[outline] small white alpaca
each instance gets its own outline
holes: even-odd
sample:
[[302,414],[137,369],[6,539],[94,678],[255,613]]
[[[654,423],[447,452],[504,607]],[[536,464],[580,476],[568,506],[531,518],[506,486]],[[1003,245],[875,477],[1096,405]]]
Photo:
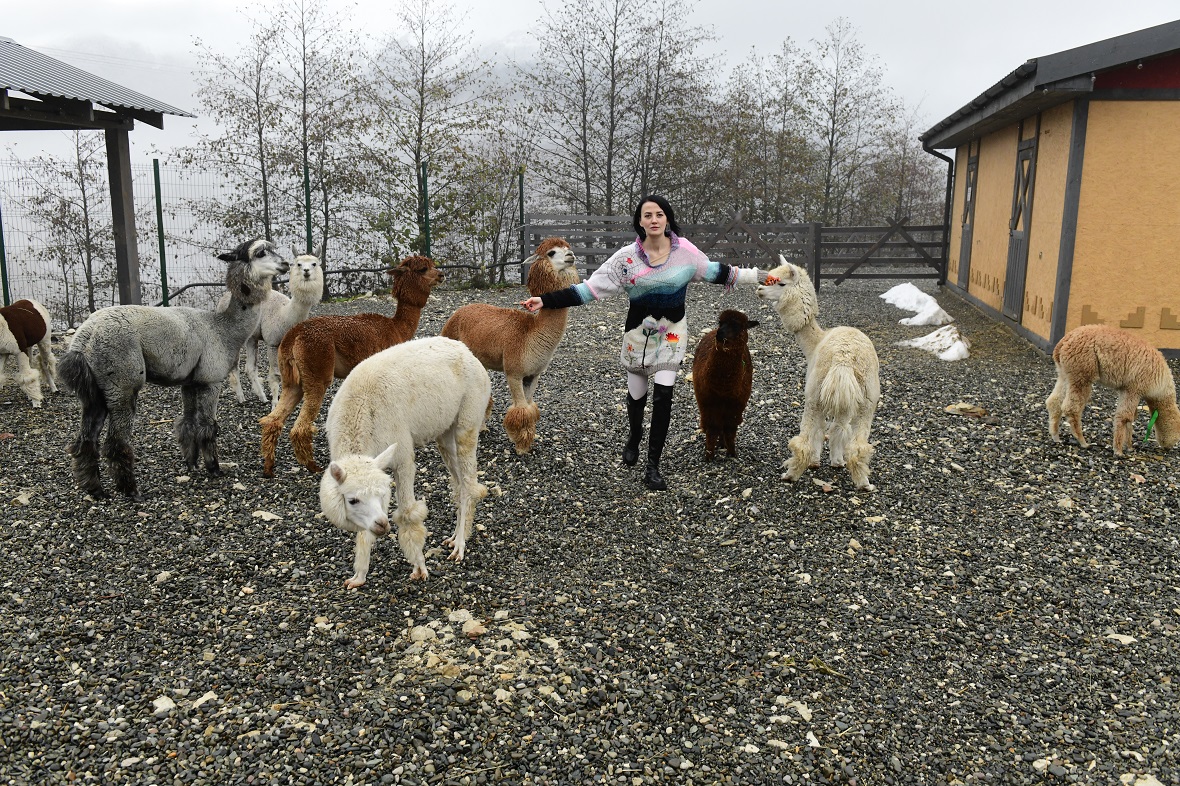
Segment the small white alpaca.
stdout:
[[770,271],[766,283],[758,287],[758,296],[772,303],[786,329],[794,333],[807,361],[804,410],[798,435],[788,442],[792,455],[785,478],[795,481],[811,466],[817,465],[822,452],[825,428],[829,427],[829,462],[831,466],[846,466],[857,489],[874,490],[869,482],[870,462],[874,449],[868,441],[880,394],[878,358],[871,340],[859,330],[844,326],[823,330],[816,320],[818,305],[814,286],[804,270],[780,257],[781,266]]
[[[45,307],[38,302],[30,299],[22,299],[0,309],[0,387],[5,384],[5,366],[9,355],[16,358],[18,370],[17,381],[20,388],[28,398],[33,408],[39,408],[43,400],[41,381],[47,382],[50,392],[57,392],[56,378],[56,360],[51,349],[51,319]],[[37,368],[33,363],[33,348],[38,351]]]
[[367,579],[372,545],[390,529],[386,513],[390,499],[390,479],[384,470],[392,467],[397,493],[397,509],[393,515],[402,552],[413,568],[410,578],[425,580],[428,575],[423,554],[428,510],[424,500],[414,498],[415,448],[435,440],[448,471],[456,513],[455,533],[443,542],[453,547],[449,559],[462,561],[471,532],[475,505],[488,491],[477,479],[476,456],[479,436],[487,411],[492,386],[486,369],[462,343],[442,336],[409,341],[378,352],[356,365],[337,391],[327,415],[326,428],[332,461],[320,480],[321,509],[332,525],[355,534],[354,575],[344,583],[349,588],[361,587]]
[[1056,384],[1045,402],[1049,417],[1049,432],[1054,441],[1061,442],[1059,428],[1063,417],[1082,449],[1089,446],[1082,433],[1081,414],[1089,400],[1095,382],[1121,392],[1113,418],[1113,446],[1115,454],[1120,456],[1133,445],[1133,425],[1140,400],[1145,399],[1153,415],[1159,413],[1155,426],[1158,444],[1166,450],[1180,442],[1180,410],[1177,406],[1175,383],[1166,361],[1160,351],[1138,337],[1110,326],[1091,323],[1071,330],[1057,344],[1053,353],[1057,374]]
[[[267,349],[267,381],[271,396],[277,399],[280,388],[280,377],[277,361],[278,346],[289,329],[307,318],[312,307],[321,301],[323,290],[323,272],[318,258],[311,254],[298,255],[290,265],[288,286],[291,298],[273,289],[261,305],[259,322],[253,333],[247,338],[243,348],[246,376],[256,397],[263,403],[269,402],[257,370],[259,342],[265,342]],[[236,363],[227,378],[239,403],[243,403],[245,398]],[[218,312],[224,312],[231,302],[230,292],[226,291],[217,304]]]
[[235,303],[223,313],[188,307],[109,306],[92,313],[79,329],[59,364],[59,380],[77,395],[82,409],[79,433],[67,449],[72,458],[74,476],[83,491],[97,497],[106,496],[99,479],[99,439],[109,419],[106,441],[102,449],[117,489],[131,498],[140,499],[135,473],[135,456],[131,443],[132,423],[139,392],[148,383],[180,387],[183,412],[175,421],[175,430],[190,471],[202,461],[209,475],[221,475],[217,449],[217,403],[222,386],[244,342],[258,321],[258,308],[272,287],[272,277],[289,269],[270,241],[256,240],[241,243],[235,250],[218,256],[228,263],[226,283]]

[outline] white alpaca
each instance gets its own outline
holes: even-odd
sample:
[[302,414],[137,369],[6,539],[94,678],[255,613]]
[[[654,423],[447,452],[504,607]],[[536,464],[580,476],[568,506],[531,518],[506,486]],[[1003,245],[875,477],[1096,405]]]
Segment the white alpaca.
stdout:
[[765,284],[758,286],[759,297],[773,304],[785,328],[794,333],[807,361],[804,410],[798,435],[788,442],[792,453],[785,477],[794,482],[811,466],[817,465],[823,449],[825,427],[829,427],[829,463],[833,466],[846,466],[857,488],[871,490],[869,465],[874,449],[869,442],[871,427],[880,395],[878,358],[872,343],[859,329],[843,326],[824,330],[817,322],[818,305],[814,286],[804,270],[787,262],[780,255],[781,266],[771,271]]
[[[268,402],[257,368],[259,342],[264,341],[267,348],[267,381],[271,396],[277,400],[280,387],[280,376],[276,359],[279,344],[289,329],[307,318],[312,307],[321,301],[323,290],[323,272],[318,258],[312,254],[298,255],[290,266],[288,287],[292,298],[275,290],[271,291],[261,306],[259,322],[244,344],[245,370],[253,392],[262,403]],[[238,402],[243,403],[245,398],[236,363],[228,377]],[[216,309],[222,313],[232,302],[228,291],[221,296]]]
[[[16,357],[18,370],[17,381],[20,388],[28,398],[33,408],[39,408],[42,403],[41,381],[47,382],[50,392],[57,392],[56,378],[56,360],[51,349],[51,319],[45,307],[38,302],[30,299],[22,299],[0,309],[0,388],[5,384],[5,367],[8,356]],[[33,362],[33,351],[35,347],[38,353],[36,367]]]
[[328,412],[326,426],[332,461],[320,480],[321,509],[332,525],[355,534],[354,575],[344,583],[349,588],[361,587],[366,581],[372,545],[390,529],[386,513],[390,499],[390,478],[383,470],[392,468],[397,491],[397,509],[393,515],[402,552],[413,567],[411,579],[427,579],[428,573],[423,556],[428,510],[424,500],[414,498],[415,448],[435,440],[449,474],[456,515],[455,533],[443,542],[453,547],[449,558],[461,562],[471,530],[476,501],[486,496],[486,488],[477,481],[476,454],[491,392],[489,374],[465,345],[449,338],[435,337],[406,342],[374,354],[357,365],[342,383]]

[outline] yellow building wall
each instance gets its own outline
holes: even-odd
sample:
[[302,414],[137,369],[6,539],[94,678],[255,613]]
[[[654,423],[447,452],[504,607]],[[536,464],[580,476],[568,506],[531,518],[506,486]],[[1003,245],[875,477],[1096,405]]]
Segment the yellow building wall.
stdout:
[[948,256],[947,280],[953,283],[958,281],[962,231],[962,222],[966,189],[969,149],[969,145],[963,145],[956,149],[955,160],[955,177],[953,185],[951,218],[950,219],[950,235],[947,252]]
[[1095,322],[1126,328],[1157,347],[1180,350],[1180,239],[1180,101],[1094,101],[1090,104],[1066,329]]
[[[1029,250],[1021,324],[1037,336],[1048,340],[1051,332],[1052,310],[1058,271],[1065,188],[1071,140],[1074,104],[1070,102],[1042,113],[1038,141],[1031,221],[1029,232]],[[1025,125],[1032,125],[1036,122],[1031,119]]]
[[1017,143],[1018,126],[1014,125],[988,135],[981,140],[978,168],[976,201],[969,275],[968,292],[982,302],[998,311],[1002,309],[1003,289],[1006,268]]

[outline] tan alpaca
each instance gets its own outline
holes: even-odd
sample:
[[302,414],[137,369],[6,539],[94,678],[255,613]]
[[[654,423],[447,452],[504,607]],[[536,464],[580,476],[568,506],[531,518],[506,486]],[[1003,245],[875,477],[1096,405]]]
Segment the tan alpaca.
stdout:
[[[474,302],[457,309],[444,326],[441,335],[464,342],[487,370],[504,372],[513,401],[505,415],[503,424],[519,455],[529,452],[535,441],[539,410],[533,399],[538,379],[548,367],[564,334],[568,317],[568,309],[543,309],[535,314]],[[527,282],[530,295],[537,296],[579,283],[575,257],[567,242],[559,238],[546,238],[526,262],[532,262]]]
[[1081,429],[1081,414],[1089,400],[1095,382],[1120,392],[1113,419],[1113,445],[1115,454],[1120,456],[1133,444],[1132,429],[1140,399],[1146,400],[1152,414],[1159,413],[1155,426],[1157,443],[1164,449],[1172,448],[1180,439],[1180,411],[1177,407],[1175,385],[1171,372],[1162,354],[1137,336],[1109,326],[1094,324],[1076,328],[1065,335],[1052,352],[1058,375],[1055,386],[1045,403],[1049,414],[1049,432],[1054,441],[1061,442],[1059,431],[1063,417],[1081,447],[1089,447]]
[[261,418],[262,432],[263,476],[273,477],[277,441],[286,420],[302,400],[306,399],[292,428],[290,438],[297,460],[311,472],[323,472],[313,457],[312,441],[316,431],[315,422],[327,391],[335,378],[344,378],[361,361],[382,350],[411,339],[416,331],[430,292],[444,278],[430,258],[412,255],[388,273],[394,278],[391,294],[398,302],[393,318],[371,313],[350,316],[328,315],[313,317],[296,324],[284,336],[279,346],[277,363],[281,378],[281,394],[271,413]]

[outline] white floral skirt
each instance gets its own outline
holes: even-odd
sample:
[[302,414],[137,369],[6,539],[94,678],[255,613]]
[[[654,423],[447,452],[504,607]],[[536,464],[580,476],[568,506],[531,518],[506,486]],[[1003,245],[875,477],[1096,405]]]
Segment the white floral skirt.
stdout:
[[686,319],[674,322],[664,319],[657,320],[652,317],[646,317],[641,325],[625,333],[620,358],[621,364],[629,372],[650,377],[662,370],[678,370],[686,355],[688,340]]

